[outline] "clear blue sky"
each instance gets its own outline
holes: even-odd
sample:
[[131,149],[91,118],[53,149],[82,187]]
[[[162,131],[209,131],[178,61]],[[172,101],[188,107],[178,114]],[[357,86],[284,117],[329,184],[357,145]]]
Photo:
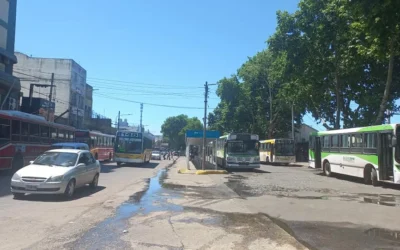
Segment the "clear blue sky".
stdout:
[[[298,0],[271,1],[263,0],[208,0],[198,1],[176,0],[152,0],[147,1],[129,0],[71,0],[65,1],[43,0],[26,1],[18,0],[16,39],[16,50],[37,57],[72,58],[87,70],[88,81],[95,89],[93,108],[95,112],[106,115],[114,120],[120,110],[122,114],[134,114],[126,117],[130,123],[139,124],[140,112],[139,104],[109,98],[117,98],[140,102],[182,107],[175,108],[144,105],[143,122],[152,133],[159,134],[162,123],[167,117],[182,114],[186,114],[191,117],[197,116],[201,119],[203,115],[203,86],[205,82],[214,83],[224,77],[232,74],[251,56],[265,48],[265,41],[276,29],[276,10],[286,10],[293,12],[297,7]],[[210,111],[219,103],[215,93],[216,86],[212,86],[209,103]],[[308,114],[303,121],[317,129],[323,130],[322,126],[316,124]],[[190,109],[185,107],[192,107],[200,109]],[[116,81],[99,80],[107,79]]]

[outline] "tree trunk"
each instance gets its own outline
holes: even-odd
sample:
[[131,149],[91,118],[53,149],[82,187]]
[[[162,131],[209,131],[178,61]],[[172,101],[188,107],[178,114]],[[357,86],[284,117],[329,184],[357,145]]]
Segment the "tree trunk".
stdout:
[[335,79],[335,83],[336,101],[336,111],[335,124],[334,128],[336,129],[340,129],[341,110],[341,91],[339,79],[338,69],[336,67]]
[[378,115],[375,122],[375,125],[379,125],[383,123],[382,122],[384,118],[384,114],[386,110],[387,104],[389,97],[393,74],[394,60],[394,46],[395,42],[396,41],[392,40],[390,41],[389,52],[390,54],[389,59],[388,72],[385,89],[384,92],[380,106]]

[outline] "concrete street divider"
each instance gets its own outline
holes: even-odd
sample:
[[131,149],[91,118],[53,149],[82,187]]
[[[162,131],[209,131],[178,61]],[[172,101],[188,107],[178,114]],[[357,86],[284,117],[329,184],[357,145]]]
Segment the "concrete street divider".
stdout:
[[215,174],[227,174],[229,173],[225,170],[197,170],[196,173],[196,175],[200,175]]

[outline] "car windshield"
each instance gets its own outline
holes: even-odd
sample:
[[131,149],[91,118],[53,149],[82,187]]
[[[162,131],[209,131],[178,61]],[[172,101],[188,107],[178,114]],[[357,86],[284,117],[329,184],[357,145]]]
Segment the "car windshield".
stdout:
[[118,153],[134,153],[138,154],[142,152],[142,141],[132,138],[118,138],[117,141],[116,148],[115,146],[115,151]]
[[229,141],[227,144],[227,152],[231,154],[243,154],[243,153],[247,154],[251,154],[258,155],[259,151],[258,146],[258,141],[250,140],[248,141]]
[[63,152],[46,152],[38,157],[34,162],[34,164],[38,165],[57,166],[68,167],[75,166],[78,156],[79,155],[75,153]]

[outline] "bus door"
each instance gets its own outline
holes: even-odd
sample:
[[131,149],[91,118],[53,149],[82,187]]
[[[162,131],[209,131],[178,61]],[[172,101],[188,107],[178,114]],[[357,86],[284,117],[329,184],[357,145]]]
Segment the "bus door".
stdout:
[[321,168],[321,142],[320,137],[315,137],[314,149],[315,161],[315,168]]
[[270,144],[271,146],[270,161],[270,162],[274,162],[275,147],[275,144],[273,143]]
[[393,157],[392,153],[393,151],[391,147],[390,148],[391,140],[391,133],[380,133],[378,138],[378,157],[379,175],[381,180],[387,180],[393,177]]

